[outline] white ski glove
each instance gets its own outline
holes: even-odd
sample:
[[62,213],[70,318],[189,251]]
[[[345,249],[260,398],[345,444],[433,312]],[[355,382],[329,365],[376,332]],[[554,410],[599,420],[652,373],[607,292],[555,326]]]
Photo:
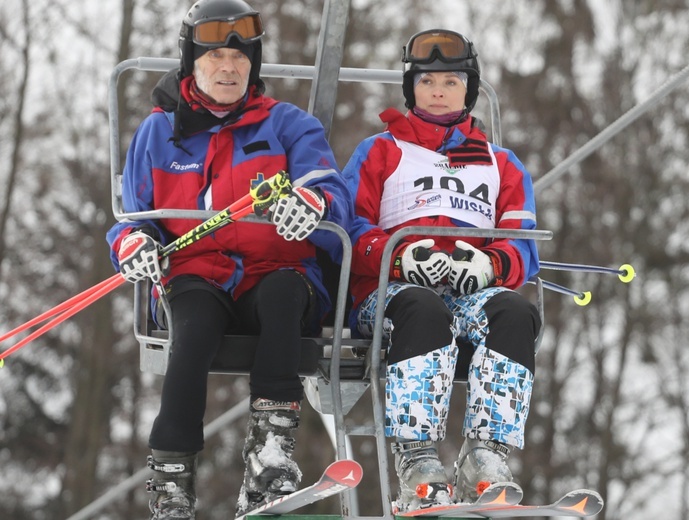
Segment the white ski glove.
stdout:
[[290,194],[279,199],[270,209],[268,214],[271,222],[277,226],[277,233],[287,240],[294,240],[301,241],[310,235],[318,225],[325,213],[326,207],[326,202],[321,194],[316,190],[303,187],[295,187]]
[[159,254],[160,246],[158,242],[148,235],[140,231],[135,231],[124,238],[121,243],[118,253],[118,258],[120,266],[120,272],[127,281],[134,283],[150,278],[155,283],[159,283],[167,272],[169,268],[169,258],[165,258],[161,263],[159,260]]
[[414,284],[429,287],[437,286],[448,273],[450,268],[450,259],[446,252],[432,249],[436,242],[432,239],[424,239],[419,241],[409,244],[398,252],[393,262],[393,277],[398,279],[402,278]]
[[488,287],[495,279],[494,270],[490,257],[485,253],[465,242],[458,240],[455,243],[456,248],[453,252],[450,258],[450,270],[448,275],[448,279],[450,286],[461,294],[471,294],[481,289]]

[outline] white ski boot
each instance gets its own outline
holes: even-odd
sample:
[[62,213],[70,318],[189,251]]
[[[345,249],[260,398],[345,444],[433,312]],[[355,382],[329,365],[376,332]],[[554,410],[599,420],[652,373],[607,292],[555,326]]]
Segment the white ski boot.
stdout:
[[393,512],[398,513],[440,505],[445,505],[453,503],[453,487],[448,478],[445,469],[439,459],[437,451],[432,441],[399,441],[392,444],[392,450],[395,455],[395,467],[399,481],[399,494],[397,499],[393,504]]
[[461,448],[455,467],[455,485],[457,492],[457,496],[460,502],[475,502],[485,489],[492,484],[500,482],[512,482],[513,478],[510,470],[506,462],[511,450],[510,446],[494,441],[484,441],[476,439],[466,439]]
[[300,402],[280,402],[259,398],[252,403],[246,439],[243,454],[245,469],[244,480],[237,503],[236,516],[244,515],[256,508],[281,496],[290,494],[298,489],[302,474],[292,456],[295,444],[294,433],[299,425]]
[[150,520],[195,520],[196,495],[195,488],[197,457],[195,453],[183,453],[152,450],[153,455],[148,457],[147,462],[148,467],[154,471],[154,476],[146,482],[146,490],[153,494],[149,502],[149,508],[151,512]]

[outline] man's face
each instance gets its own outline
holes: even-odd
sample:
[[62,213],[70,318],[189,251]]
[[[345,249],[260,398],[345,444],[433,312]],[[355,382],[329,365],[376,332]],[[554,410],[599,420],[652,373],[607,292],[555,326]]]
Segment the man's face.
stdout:
[[247,56],[237,49],[225,48],[218,48],[210,50],[195,60],[194,75],[198,87],[207,95],[219,104],[231,104],[241,99],[247,91],[249,76],[251,69],[251,63]]

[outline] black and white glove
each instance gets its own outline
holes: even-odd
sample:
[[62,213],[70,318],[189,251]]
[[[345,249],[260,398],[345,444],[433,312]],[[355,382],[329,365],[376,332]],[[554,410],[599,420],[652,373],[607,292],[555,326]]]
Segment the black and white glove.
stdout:
[[140,231],[135,231],[124,238],[121,243],[118,253],[118,257],[120,268],[120,272],[127,281],[134,283],[150,278],[155,283],[159,283],[162,279],[169,269],[169,257],[159,261],[159,254],[160,246],[158,242],[148,235]]
[[326,202],[323,196],[316,190],[303,187],[294,187],[290,194],[279,199],[270,209],[268,214],[272,223],[276,225],[278,234],[288,240],[295,240],[300,241],[306,238],[315,230],[326,211]]
[[399,251],[393,261],[393,277],[405,280],[414,284],[429,287],[437,286],[448,273],[450,269],[449,255],[445,251],[431,249],[435,246],[435,241],[431,239],[424,239],[419,241],[409,244]]
[[458,240],[454,243],[456,247],[450,258],[450,270],[448,276],[448,281],[452,288],[462,294],[471,294],[481,289],[488,287],[495,279],[493,264],[489,256],[485,253],[465,242]]

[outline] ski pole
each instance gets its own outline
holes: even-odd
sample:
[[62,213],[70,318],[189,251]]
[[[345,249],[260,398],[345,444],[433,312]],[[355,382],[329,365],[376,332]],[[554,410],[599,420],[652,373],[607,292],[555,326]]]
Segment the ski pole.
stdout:
[[110,283],[103,285],[99,284],[98,290],[92,291],[88,296],[83,298],[44,325],[21,340],[0,354],[0,369],[4,364],[4,358],[8,356],[69,318],[124,283],[125,279],[118,273],[118,277],[113,277],[107,280]]
[[[591,291],[586,291],[580,292],[554,283],[546,280],[541,279],[543,287],[558,293],[572,296],[576,304],[580,306],[586,306],[592,300]],[[535,284],[536,282],[535,278],[531,278],[528,282]]]
[[117,278],[122,277],[118,272],[115,275],[80,293],[74,296],[25,323],[6,333],[0,336],[0,342],[5,340],[58,314],[70,308],[93,292],[108,284]]
[[[101,288],[102,286],[107,285],[114,280],[121,278],[121,273],[116,273],[115,275],[93,286],[74,296],[25,323],[0,336],[0,343],[5,340],[34,326],[70,308]],[[230,210],[234,213],[234,220],[238,219],[246,215],[250,211],[251,205],[247,209],[246,204],[250,204],[252,195],[248,194],[237,201],[230,206]],[[169,256],[170,253],[165,254],[161,252],[161,257]],[[178,245],[176,250],[182,249]]]
[[[291,190],[291,184],[287,172],[281,171],[274,176],[252,188],[249,193],[236,201],[229,206],[161,249],[159,258],[165,258],[178,251],[217,231],[221,228],[242,218],[255,211],[261,215],[279,198],[286,196]],[[0,342],[48,319],[53,318],[50,322],[5,351],[0,353],[0,369],[4,364],[4,358],[59,324],[124,283],[125,279],[118,273],[112,277],[82,292],[0,337]]]
[[607,267],[568,263],[541,261],[539,263],[541,267],[545,269],[556,270],[610,274],[616,274],[622,282],[627,283],[631,282],[634,278],[636,274],[634,268],[629,264],[624,264],[617,269]]

